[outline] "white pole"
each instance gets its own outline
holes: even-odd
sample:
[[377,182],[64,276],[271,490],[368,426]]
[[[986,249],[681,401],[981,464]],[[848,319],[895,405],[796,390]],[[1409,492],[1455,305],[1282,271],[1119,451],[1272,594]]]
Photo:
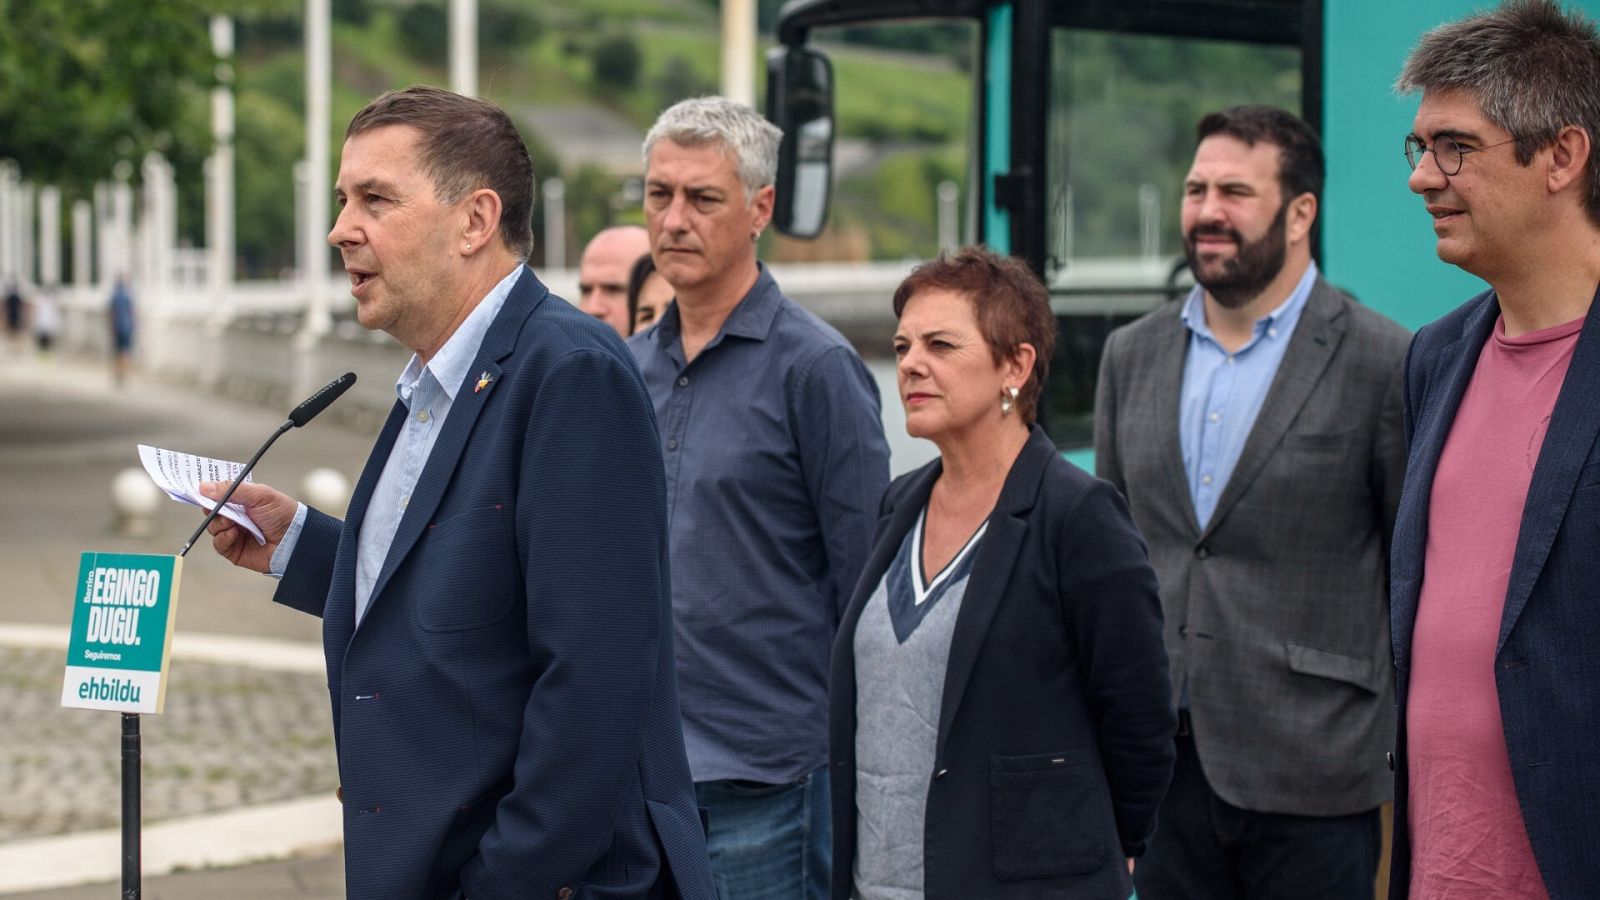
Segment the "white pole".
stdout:
[[558,178],[547,178],[542,189],[544,202],[545,270],[565,269],[565,237],[564,182]]
[[327,234],[330,224],[329,136],[331,77],[331,0],[307,0],[305,25],[307,65],[306,218],[302,225],[301,245],[304,260],[302,274],[306,304],[304,338],[313,341],[331,329],[328,295]]
[[124,160],[114,166],[114,181],[110,190],[111,204],[112,258],[110,277],[133,280],[133,195],[128,179],[131,172],[131,164]]
[[[303,235],[309,226],[308,198],[309,186],[309,164],[304,159],[294,163],[292,167],[292,176],[294,184],[294,226],[297,232]],[[309,265],[306,257],[308,242],[301,240],[297,245],[295,256],[295,270],[302,284],[306,281],[306,273]]]
[[959,246],[959,189],[956,183],[950,180],[942,180],[936,188],[937,204],[937,228],[939,249],[943,252],[956,250]]
[[120,274],[115,271],[118,264],[116,259],[114,215],[110,186],[105,182],[100,182],[94,186],[94,214],[93,221],[97,236],[94,248],[97,261],[95,272],[97,284],[102,288],[108,287],[113,278]]
[[172,169],[161,155],[153,152],[145,157],[142,169],[144,188],[141,220],[142,254],[145,265],[146,291],[151,294],[151,306],[165,305],[169,299],[170,270],[173,255],[175,206],[172,199],[175,192]]
[[19,262],[16,257],[15,228],[16,217],[14,211],[19,178],[16,168],[11,162],[2,162],[0,166],[0,278],[7,282],[14,280],[20,281]]
[[451,87],[456,93],[471,97],[477,96],[478,6],[477,0],[451,0],[449,25],[450,51],[449,59]]
[[1137,194],[1140,212],[1141,238],[1141,255],[1148,259],[1159,257],[1162,226],[1160,214],[1160,190],[1153,182],[1140,184]]
[[80,303],[86,299],[92,291],[92,258],[93,246],[92,229],[93,225],[92,206],[88,200],[81,199],[74,202],[72,207],[73,261],[73,282],[79,294]]
[[58,286],[61,281],[61,197],[59,189],[52,185],[46,185],[39,190],[39,233],[38,242],[39,280],[41,285],[52,287]]
[[13,202],[15,212],[14,229],[16,244],[13,257],[17,262],[19,281],[24,284],[36,284],[34,266],[34,211],[35,189],[31,182],[23,182],[17,187]]
[[755,0],[722,0],[722,95],[729,99],[750,106],[755,106],[755,75],[756,35],[757,25]]
[[225,324],[231,313],[229,302],[234,279],[235,237],[234,99],[232,89],[233,24],[231,18],[219,15],[212,18],[210,27],[213,49],[218,58],[218,86],[211,92],[211,114],[214,151],[206,163],[208,278],[214,324]]

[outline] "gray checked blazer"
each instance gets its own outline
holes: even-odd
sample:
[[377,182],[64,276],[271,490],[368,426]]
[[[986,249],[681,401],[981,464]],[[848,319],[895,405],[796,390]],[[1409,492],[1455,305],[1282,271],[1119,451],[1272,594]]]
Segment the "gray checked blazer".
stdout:
[[1198,524],[1180,454],[1179,403],[1189,332],[1181,320],[1181,299],[1112,332],[1106,343],[1098,387],[1095,432],[1096,472],[1122,490],[1147,541],[1159,582],[1175,700],[1187,679],[1194,740],[1208,784],[1227,803],[1250,810],[1305,815],[1345,815],[1375,808],[1392,795],[1387,753],[1393,746],[1395,721],[1387,596],[1388,549],[1405,469],[1401,370],[1408,343],[1407,331],[1318,278],[1216,511],[1205,528]]

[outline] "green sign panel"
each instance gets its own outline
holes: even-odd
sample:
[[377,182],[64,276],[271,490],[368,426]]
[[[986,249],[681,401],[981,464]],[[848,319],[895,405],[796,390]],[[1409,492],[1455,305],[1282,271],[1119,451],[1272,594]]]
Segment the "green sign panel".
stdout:
[[163,707],[169,651],[183,559],[175,556],[86,552],[82,554],[74,604],[62,699],[62,706],[139,713],[160,713]]

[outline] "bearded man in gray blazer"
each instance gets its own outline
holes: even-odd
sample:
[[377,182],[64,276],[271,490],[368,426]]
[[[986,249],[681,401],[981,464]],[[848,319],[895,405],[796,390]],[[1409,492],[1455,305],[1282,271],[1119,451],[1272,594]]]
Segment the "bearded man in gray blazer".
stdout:
[[1180,710],[1176,771],[1148,853],[1134,874],[1140,900],[1169,898],[1370,897],[1380,854],[1380,805],[1392,795],[1387,755],[1394,736],[1387,597],[1388,545],[1403,477],[1404,457],[1400,374],[1408,333],[1324,281],[1310,255],[1325,171],[1320,144],[1308,125],[1288,112],[1270,107],[1233,107],[1200,120],[1195,160],[1185,182],[1181,226],[1195,290],[1109,335],[1098,386],[1095,448],[1098,474],[1122,489],[1147,540],[1160,583],[1175,700]]

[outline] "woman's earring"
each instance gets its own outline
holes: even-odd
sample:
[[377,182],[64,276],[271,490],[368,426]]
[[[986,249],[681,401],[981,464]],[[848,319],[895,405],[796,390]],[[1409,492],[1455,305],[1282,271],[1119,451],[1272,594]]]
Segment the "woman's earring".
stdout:
[[1012,412],[1015,407],[1019,393],[1019,388],[1015,386],[1005,386],[1001,402],[1001,408],[1002,414],[1008,414]]

